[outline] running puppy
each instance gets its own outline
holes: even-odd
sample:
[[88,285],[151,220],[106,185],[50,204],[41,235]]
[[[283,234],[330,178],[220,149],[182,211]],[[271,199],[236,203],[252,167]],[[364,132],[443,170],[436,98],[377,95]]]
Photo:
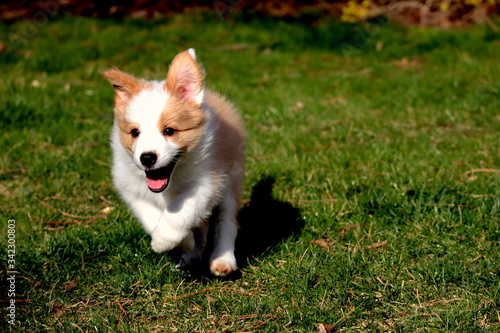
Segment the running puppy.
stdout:
[[180,246],[185,252],[178,267],[190,265],[193,260],[201,260],[207,241],[208,219],[214,209],[218,208],[218,220],[215,227],[213,252],[210,257],[210,270],[214,275],[224,276],[236,270],[237,266],[234,254],[235,240],[238,230],[236,215],[241,201],[244,172],[245,135],[241,119],[226,99],[204,87],[204,72],[196,60],[195,50],[190,49],[177,55],[171,63],[166,79],[162,81],[148,81],[136,78],[117,69],[108,69],[101,74],[113,85],[115,91],[114,106],[114,123],[111,135],[113,158],[112,173],[114,185],[122,198],[130,207],[152,239],[151,244],[153,251],[160,253]]

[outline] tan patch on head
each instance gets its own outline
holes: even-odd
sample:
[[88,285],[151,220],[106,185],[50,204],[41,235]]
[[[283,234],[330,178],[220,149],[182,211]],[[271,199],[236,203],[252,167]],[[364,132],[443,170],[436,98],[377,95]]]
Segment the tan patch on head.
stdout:
[[125,113],[126,115],[126,110],[131,100],[141,92],[144,88],[153,88],[152,84],[144,80],[135,78],[135,77],[127,73],[121,71],[116,68],[112,68],[100,73],[113,85],[115,91],[114,106],[115,120],[120,130],[120,139],[123,145],[130,154],[132,154],[132,147],[136,138],[131,135],[131,131],[135,128],[137,128],[137,124],[132,123],[126,120]]
[[128,121],[123,117],[117,118],[119,117],[115,117],[117,124],[119,128],[119,132],[120,140],[123,146],[128,152],[131,155],[133,155],[133,151],[132,149],[133,145],[137,138],[138,137],[133,137],[131,133],[133,129],[134,129],[138,128],[137,124]]
[[138,79],[131,75],[127,73],[121,71],[115,68],[114,68],[101,72],[101,73],[113,86],[115,90],[115,115],[120,116],[124,116],[126,108],[129,102],[136,96],[146,87],[152,87],[152,84],[141,79]]
[[193,149],[198,143],[202,136],[203,127],[207,120],[207,115],[205,111],[201,109],[201,96],[203,96],[204,73],[200,66],[189,52],[187,51],[178,54],[173,60],[168,71],[164,89],[171,95],[165,110],[160,117],[158,124],[159,131],[162,132],[169,127],[175,130],[175,134],[171,136],[164,137],[179,146],[181,151],[186,153]]
[[161,115],[158,122],[158,128],[161,133],[167,128],[171,128],[175,130],[174,135],[165,138],[179,146],[181,151],[186,153],[192,150],[198,143],[202,137],[203,127],[207,120],[207,114],[200,106],[193,103],[189,103],[182,100],[175,96],[172,96],[168,102],[165,110]]

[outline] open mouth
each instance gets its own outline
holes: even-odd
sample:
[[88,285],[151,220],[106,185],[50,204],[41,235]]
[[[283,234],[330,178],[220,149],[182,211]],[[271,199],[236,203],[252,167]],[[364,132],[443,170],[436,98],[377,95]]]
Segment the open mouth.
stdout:
[[153,170],[145,170],[147,184],[150,190],[157,193],[161,192],[167,188],[169,183],[170,177],[175,166],[179,156],[176,156],[167,166]]

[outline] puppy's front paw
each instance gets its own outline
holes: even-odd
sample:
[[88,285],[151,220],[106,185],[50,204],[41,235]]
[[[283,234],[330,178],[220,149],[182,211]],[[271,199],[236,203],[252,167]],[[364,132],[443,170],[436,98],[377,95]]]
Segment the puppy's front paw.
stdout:
[[166,238],[159,236],[155,236],[153,235],[151,243],[151,246],[154,252],[161,253],[169,251],[176,247],[178,244]]
[[210,270],[214,275],[219,276],[225,276],[237,270],[238,269],[235,257],[233,253],[226,253],[222,255],[215,258],[212,256],[210,263]]

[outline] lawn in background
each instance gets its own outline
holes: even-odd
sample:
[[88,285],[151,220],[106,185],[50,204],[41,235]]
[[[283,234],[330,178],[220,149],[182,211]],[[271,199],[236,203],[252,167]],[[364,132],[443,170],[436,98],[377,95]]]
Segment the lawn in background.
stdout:
[[[0,41],[6,46],[0,53],[0,145],[4,148],[0,160],[2,290],[7,290],[7,220],[16,219],[16,330],[26,332],[114,332],[219,332],[412,331],[475,332],[500,328],[500,219],[499,212],[500,32],[486,25],[463,30],[403,29],[385,21],[356,25],[324,21],[311,28],[300,23],[257,18],[221,21],[213,14],[194,13],[156,21],[131,20],[117,21],[58,16],[31,30],[28,21],[0,26]],[[207,71],[207,87],[226,94],[239,108],[249,131],[245,195],[239,252],[241,272],[227,280],[175,269],[175,254],[154,254],[148,237],[115,192],[110,181],[110,152],[108,137],[112,121],[112,88],[97,72],[113,66],[147,79],[163,79],[174,54],[194,46]],[[6,327],[7,295],[2,295],[2,326]]]

